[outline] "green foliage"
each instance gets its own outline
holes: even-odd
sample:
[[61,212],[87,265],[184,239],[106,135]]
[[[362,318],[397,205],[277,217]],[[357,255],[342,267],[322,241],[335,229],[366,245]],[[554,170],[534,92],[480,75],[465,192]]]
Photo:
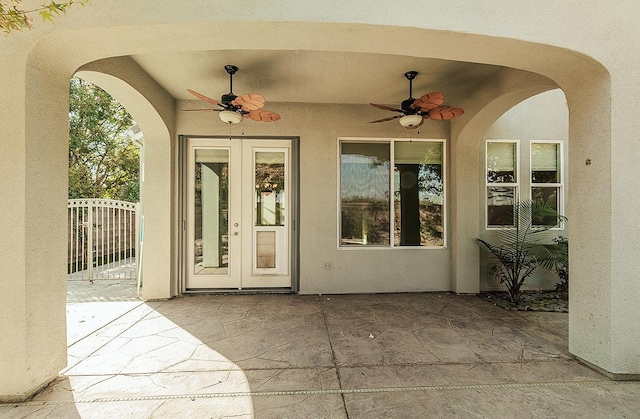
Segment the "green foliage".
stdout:
[[560,282],[556,284],[556,291],[561,292],[568,292],[569,282],[569,270],[568,247],[568,241],[566,237],[560,236],[555,238],[553,244],[544,244],[538,248],[536,255],[539,266],[547,270],[554,272],[558,275]]
[[133,143],[130,128],[134,123],[130,114],[106,92],[93,84],[78,78],[72,78],[70,85],[69,139],[69,199],[82,198],[108,198],[136,202],[139,198],[139,148]]
[[498,263],[490,271],[490,275],[506,288],[512,302],[518,302],[521,294],[521,287],[538,266],[541,256],[550,248],[546,245],[540,243],[543,234],[555,225],[533,225],[532,220],[540,219],[540,217],[554,217],[560,221],[566,218],[558,214],[547,202],[526,200],[518,202],[514,207],[513,216],[513,226],[499,231],[498,236],[499,244],[492,244],[479,238],[477,239],[492,255]]
[[19,31],[32,28],[32,15],[37,14],[45,21],[53,22],[54,17],[65,14],[70,7],[74,4],[79,4],[83,6],[89,3],[91,0],[70,0],[59,3],[55,1],[49,1],[42,3],[37,8],[26,10],[21,7],[22,0],[0,0],[0,33],[6,36],[12,32]]

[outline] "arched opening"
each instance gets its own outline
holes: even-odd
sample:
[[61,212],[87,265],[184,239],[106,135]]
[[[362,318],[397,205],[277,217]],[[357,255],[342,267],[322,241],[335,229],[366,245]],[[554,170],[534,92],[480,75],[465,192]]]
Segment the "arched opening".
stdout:
[[476,239],[480,234],[480,225],[481,215],[478,203],[482,202],[478,187],[481,182],[480,175],[480,160],[483,135],[498,118],[514,106],[526,99],[544,91],[556,88],[555,83],[548,79],[534,74],[515,71],[505,71],[496,75],[497,82],[490,80],[477,90],[476,96],[482,98],[476,102],[477,111],[472,117],[459,123],[453,122],[451,136],[456,155],[452,170],[453,187],[455,196],[452,207],[453,232],[457,240],[452,253],[452,288],[458,292],[478,293],[479,289],[479,254]]
[[[124,106],[131,114],[144,134],[145,142],[142,158],[145,163],[141,175],[144,186],[144,193],[141,197],[141,209],[144,219],[144,235],[149,245],[142,251],[148,258],[142,257],[142,266],[140,272],[144,277],[145,273],[149,278],[166,277],[167,272],[162,273],[155,271],[158,265],[156,257],[166,257],[167,242],[164,250],[154,249],[154,243],[162,243],[154,237],[157,229],[148,227],[154,225],[159,217],[163,223],[167,223],[168,214],[158,214],[158,207],[166,210],[166,206],[159,205],[157,201],[166,202],[171,192],[171,184],[161,173],[169,177],[171,172],[171,139],[170,128],[173,122],[170,116],[173,110],[168,107],[158,110],[158,103],[149,101],[144,94],[153,94],[152,90],[154,86],[146,86],[151,81],[144,75],[131,74],[131,68],[124,63],[110,63],[94,62],[84,66],[75,74],[90,81],[106,90]],[[146,298],[156,298],[162,295],[175,295],[175,292],[169,291],[173,285],[167,281],[162,282],[150,280],[145,285]]]
[[[515,282],[508,284],[513,291],[523,290],[525,299],[534,303],[538,309],[545,309],[540,300],[549,300],[549,308],[566,310],[565,299],[569,284],[557,275],[565,275],[564,265],[567,255],[567,247],[556,242],[569,240],[570,220],[534,217],[530,220],[523,220],[523,227],[533,227],[526,237],[514,242],[508,224],[514,221],[512,205],[521,202],[524,212],[529,208],[528,201],[542,201],[562,215],[566,213],[570,205],[565,175],[569,173],[567,154],[570,148],[568,140],[568,110],[564,94],[559,88],[533,96],[517,104],[495,121],[483,136],[480,157],[481,172],[479,185],[481,226],[478,237],[502,249],[514,249],[509,245],[519,242],[525,243],[526,248],[536,252],[537,258],[534,269],[521,286]],[[487,292],[504,289],[491,274],[491,268],[496,266],[496,261],[488,252],[481,252],[480,274],[480,291]],[[484,297],[498,297],[498,302],[503,302],[499,293]],[[525,260],[524,252],[514,251]],[[545,245],[546,254],[541,247],[533,244]]]
[[68,301],[94,301],[100,298],[112,298],[133,299],[139,293],[136,280],[138,276],[140,221],[140,154],[143,144],[140,129],[137,136],[133,131],[135,121],[122,105],[100,87],[78,77],[70,79],[69,142],[69,211]]
[[[452,204],[452,289],[461,292],[473,292],[477,277],[477,244],[468,240],[478,228],[478,183],[468,186],[465,179],[477,177],[478,140],[488,125],[510,106],[540,91],[560,86],[566,93],[570,108],[570,137],[582,139],[570,149],[570,166],[583,168],[572,173],[568,183],[575,200],[590,200],[594,187],[603,193],[589,209],[572,207],[568,217],[578,226],[590,226],[598,219],[597,228],[579,227],[571,232],[577,242],[592,242],[591,248],[571,248],[573,276],[581,278],[596,276],[610,282],[612,273],[609,196],[611,181],[610,109],[606,107],[594,116],[589,98],[610,96],[609,77],[605,68],[595,61],[575,52],[539,43],[530,43],[513,39],[456,33],[452,31],[353,24],[284,22],[284,17],[274,32],[274,23],[241,22],[234,26],[239,36],[228,40],[221,47],[219,38],[204,36],[200,33],[223,33],[227,22],[133,25],[126,33],[114,27],[85,27],[69,32],[61,31],[44,38],[31,51],[24,73],[15,76],[18,85],[25,86],[7,106],[24,101],[25,105],[17,112],[17,122],[9,124],[29,152],[20,155],[25,175],[20,199],[27,212],[19,217],[24,225],[46,211],[49,230],[37,229],[28,234],[20,247],[38,255],[32,264],[19,256],[6,269],[20,271],[23,284],[39,277],[30,287],[53,288],[55,297],[41,307],[39,298],[27,303],[23,294],[18,298],[21,312],[33,312],[34,318],[47,318],[27,340],[25,322],[17,323],[24,346],[53,339],[55,357],[42,362],[44,372],[17,387],[27,392],[49,379],[64,361],[64,345],[58,335],[64,328],[63,271],[52,274],[36,266],[46,266],[63,259],[64,216],[59,209],[60,200],[54,196],[64,196],[64,182],[39,183],[38,175],[53,179],[64,173],[65,115],[65,84],[77,68],[91,62],[81,71],[128,72],[123,78],[135,88],[120,98],[113,88],[114,95],[135,115],[150,145],[146,152],[146,193],[155,205],[146,204],[147,240],[158,246],[150,255],[157,263],[145,264],[145,277],[154,276],[158,282],[145,292],[153,298],[168,298],[178,293],[175,243],[180,221],[172,213],[177,206],[174,194],[178,180],[172,175],[177,160],[173,149],[176,139],[176,103],[172,96],[127,56],[167,49],[191,51],[265,49],[326,51],[386,54],[477,62],[523,70],[546,80],[527,87],[514,77],[510,90],[507,76],[484,89],[477,89],[469,100],[467,123],[451,123],[451,150],[455,159],[451,169],[454,194]],[[590,313],[601,282],[588,280],[576,289],[572,315],[572,352],[611,371],[615,370],[609,340],[596,341],[588,331],[611,332],[610,303],[598,304],[596,314]],[[596,156],[596,171],[584,171],[585,156]],[[302,122],[287,127],[290,136],[307,132]],[[21,357],[23,367],[40,362],[36,353]],[[429,43],[407,45],[405,39],[430,39]],[[136,114],[136,105],[126,103],[133,97],[140,100],[140,114]],[[599,249],[598,264],[593,263],[593,249]],[[463,164],[465,155],[473,157],[470,165]],[[43,198],[51,203],[43,207],[37,206]],[[6,295],[10,301],[19,294],[15,291]],[[39,233],[45,238],[36,243],[35,235]],[[7,248],[8,256],[21,253]],[[580,321],[587,317],[594,319],[589,324]],[[535,57],[546,57],[543,66]],[[372,34],[381,42],[371,44]],[[328,34],[336,43],[327,44]],[[349,127],[349,121],[342,121],[342,127]],[[47,162],[36,170],[37,162]],[[21,375],[17,370],[9,378]]]

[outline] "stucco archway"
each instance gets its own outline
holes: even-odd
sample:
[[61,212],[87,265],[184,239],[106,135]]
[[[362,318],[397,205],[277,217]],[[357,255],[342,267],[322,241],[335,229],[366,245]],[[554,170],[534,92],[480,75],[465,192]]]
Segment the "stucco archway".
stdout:
[[524,100],[537,94],[558,87],[553,81],[537,74],[505,68],[478,88],[473,99],[464,107],[470,111],[470,118],[458,121],[453,120],[451,127],[451,140],[454,158],[451,173],[453,195],[452,204],[452,234],[455,238],[452,251],[452,290],[461,293],[477,293],[479,289],[479,253],[476,238],[480,236],[480,196],[477,189],[481,181],[479,177],[479,160],[482,136],[491,125],[508,110]]
[[[8,397],[25,397],[57,374],[64,364],[64,269],[46,269],[63,259],[65,226],[62,202],[67,181],[59,180],[66,171],[66,100],[69,77],[82,65],[99,59],[159,50],[274,49],[343,51],[420,56],[500,65],[540,74],[556,82],[565,92],[570,105],[571,168],[570,188],[573,200],[593,203],[588,209],[572,207],[569,216],[578,227],[571,232],[575,242],[591,246],[571,246],[573,277],[580,281],[572,294],[571,352],[611,372],[638,373],[637,338],[628,338],[637,315],[627,308],[611,305],[612,294],[622,295],[624,287],[614,275],[628,273],[630,268],[614,267],[613,262],[631,253],[633,248],[614,254],[612,249],[613,237],[621,238],[624,228],[612,221],[612,201],[622,198],[623,186],[613,189],[611,107],[606,105],[593,113],[593,98],[611,98],[611,85],[607,68],[570,47],[581,43],[567,39],[567,48],[545,44],[543,37],[533,39],[506,23],[501,30],[500,19],[509,22],[511,15],[497,16],[490,28],[479,17],[451,15],[427,29],[405,12],[390,16],[376,9],[347,23],[337,9],[314,19],[297,10],[276,7],[265,17],[256,10],[245,10],[242,15],[223,4],[215,15],[205,13],[207,8],[199,3],[189,8],[150,10],[123,3],[116,13],[113,5],[100,5],[83,13],[85,21],[9,45],[8,53],[14,65],[1,64],[10,86],[7,100],[0,106],[3,129],[13,133],[17,146],[3,146],[3,179],[19,172],[15,182],[0,183],[4,196],[15,198],[3,208],[7,217],[2,223],[10,235],[20,238],[15,245],[2,244],[1,249],[7,260],[4,270],[17,280],[3,291],[4,309],[12,315],[3,316],[11,325],[2,325],[15,335],[16,346],[2,350],[4,376],[0,382]],[[158,196],[172,201],[171,186],[166,177],[173,165],[170,145],[164,144],[158,157]],[[176,229],[170,207],[158,213],[158,226]],[[175,272],[171,256],[156,267],[166,275]],[[458,139],[471,138],[483,134],[471,128],[459,130]],[[236,36],[222,39],[214,34],[225,33],[232,21]],[[170,297],[176,290],[169,286],[158,290],[158,297]],[[171,234],[161,239],[163,249],[170,249]],[[135,21],[140,12],[146,12],[145,24]],[[38,289],[53,290],[46,297],[39,294]],[[48,228],[34,227],[45,218]],[[584,167],[585,158],[592,158],[592,165]],[[41,347],[53,348],[44,357]],[[615,132],[626,132],[618,123]],[[159,99],[147,99],[156,107]],[[601,191],[594,201],[593,189]],[[406,43],[406,39],[429,41]]]
[[168,277],[175,278],[175,265],[170,265],[170,270],[160,261],[168,261],[172,259],[170,241],[165,240],[165,230],[170,229],[171,221],[170,204],[173,184],[170,180],[172,175],[172,140],[174,133],[174,100],[152,79],[129,58],[122,57],[114,60],[92,62],[82,67],[76,75],[94,83],[108,92],[126,108],[145,134],[144,159],[145,163],[141,175],[145,185],[145,191],[142,203],[145,220],[145,256],[142,260],[142,271],[148,279],[144,284],[143,292],[146,299],[164,298],[177,294],[176,281],[168,281]]

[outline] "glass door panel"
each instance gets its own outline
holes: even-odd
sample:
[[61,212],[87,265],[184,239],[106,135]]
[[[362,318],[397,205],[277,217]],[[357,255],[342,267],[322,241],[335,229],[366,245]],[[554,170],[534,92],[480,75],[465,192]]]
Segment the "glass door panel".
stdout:
[[291,287],[291,278],[289,272],[290,257],[289,194],[289,143],[285,141],[258,141],[245,143],[244,162],[249,168],[245,173],[252,181],[252,192],[246,195],[246,201],[251,203],[251,209],[248,215],[251,221],[252,231],[247,233],[248,245],[243,253],[243,284],[247,287]]
[[287,207],[286,198],[287,170],[286,161],[287,155],[284,150],[254,150],[254,167],[255,193],[253,197],[254,207],[253,221],[255,233],[255,258],[252,269],[253,273],[270,274],[287,274],[286,266],[287,260],[282,258],[288,251],[288,236],[285,224]]
[[227,141],[208,139],[187,139],[186,160],[186,169],[187,173],[186,196],[187,204],[185,221],[186,233],[186,246],[185,289],[210,289],[239,288],[241,284],[241,264],[240,260],[241,246],[239,235],[240,216],[234,214],[239,213],[241,195],[239,189],[241,175],[240,168],[241,151]]
[[227,149],[195,149],[194,186],[194,248],[193,271],[194,275],[228,275],[229,271],[228,244],[229,225],[228,220],[229,153]]
[[283,226],[285,219],[285,152],[277,152],[257,151],[255,154],[255,179],[256,193],[254,198],[255,206],[255,226]]
[[273,231],[256,231],[256,269],[272,269],[276,268],[276,233]]

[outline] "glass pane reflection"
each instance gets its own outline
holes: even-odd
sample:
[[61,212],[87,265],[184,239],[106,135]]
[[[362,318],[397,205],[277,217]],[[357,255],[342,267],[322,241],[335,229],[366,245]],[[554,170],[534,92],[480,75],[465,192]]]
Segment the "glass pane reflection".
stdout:
[[395,210],[394,231],[394,245],[399,246],[444,246],[444,189],[443,166],[443,142],[417,142],[394,142],[394,206]]
[[285,190],[285,152],[255,152],[255,216],[254,218],[256,226],[284,226],[285,220],[286,197]]
[[228,196],[229,174],[229,153],[227,149],[195,149],[195,163],[194,226],[194,274],[201,275],[228,275]]
[[390,148],[389,143],[341,143],[341,245],[365,246],[390,245],[390,176],[389,172],[390,162]]

